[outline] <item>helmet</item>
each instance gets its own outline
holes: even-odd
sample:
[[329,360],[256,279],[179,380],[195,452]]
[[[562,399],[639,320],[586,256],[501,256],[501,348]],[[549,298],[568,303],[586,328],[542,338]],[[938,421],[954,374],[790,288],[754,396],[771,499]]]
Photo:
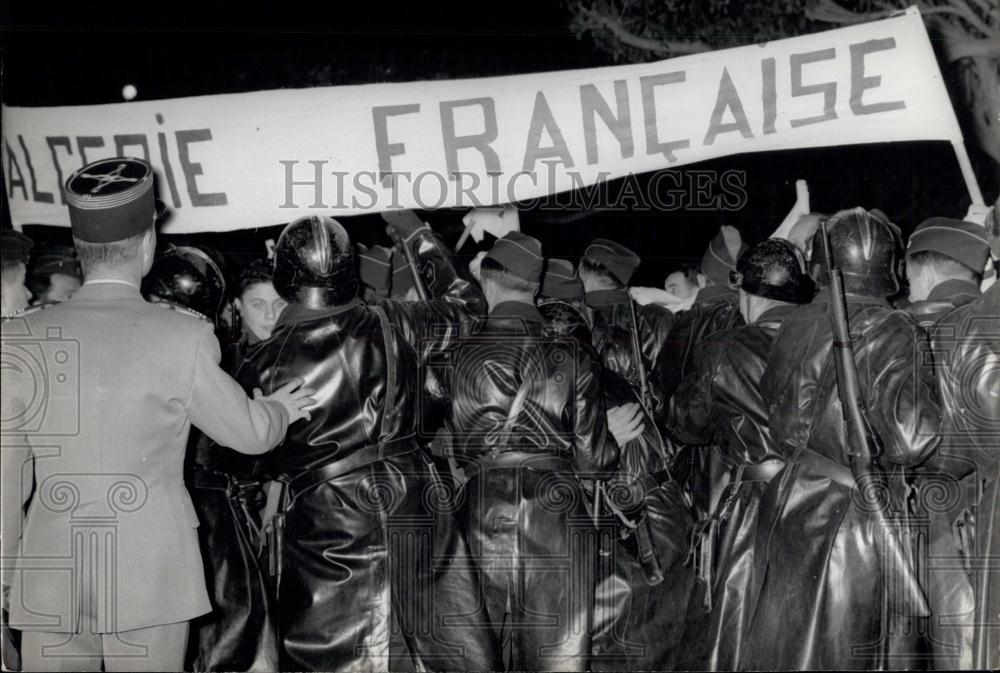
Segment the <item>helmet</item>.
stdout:
[[810,302],[815,292],[815,284],[811,277],[807,274],[803,255],[791,242],[780,238],[772,238],[759,243],[744,253],[739,259],[736,269],[730,272],[730,288],[741,289],[750,294],[790,303],[800,304]]
[[287,301],[309,308],[322,308],[344,304],[358,295],[358,278],[350,240],[347,231],[335,220],[325,216],[309,215],[296,220],[284,228],[275,249],[274,287],[278,294]]
[[191,246],[173,246],[155,260],[149,274],[144,278],[143,288],[146,295],[192,310],[214,321],[220,311],[226,290],[225,277],[218,263],[204,250]]
[[[858,207],[853,209],[840,211],[825,219],[825,223],[833,262],[843,272],[845,291],[866,296],[886,297],[899,291],[902,257],[901,231],[879,210],[868,211]],[[812,240],[812,251],[810,258],[814,277],[822,286],[829,282],[826,251],[821,230]]]

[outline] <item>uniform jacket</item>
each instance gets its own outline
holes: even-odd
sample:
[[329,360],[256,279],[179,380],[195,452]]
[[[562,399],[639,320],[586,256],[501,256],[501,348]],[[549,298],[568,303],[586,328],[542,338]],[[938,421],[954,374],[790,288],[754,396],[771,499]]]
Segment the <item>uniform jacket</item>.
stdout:
[[[632,301],[627,291],[621,290],[598,291],[587,293],[586,300],[592,326],[593,343],[605,367],[623,377],[639,391],[639,377],[632,346],[631,334],[634,330],[628,302]],[[654,366],[674,321],[674,315],[666,308],[650,304],[642,306],[636,305],[635,310],[643,364],[655,407],[660,408],[663,402]]]
[[[1000,660],[1000,639],[983,614],[997,613],[1000,597],[984,592],[977,595],[977,582],[992,573],[973,572],[974,558],[989,556],[989,523],[996,504],[980,495],[991,491],[982,484],[993,482],[992,494],[995,498],[1000,456],[997,440],[1000,426],[1000,295],[996,290],[984,298],[974,283],[948,280],[934,288],[926,301],[912,303],[908,309],[928,331],[931,347],[925,361],[933,363],[942,407],[941,446],[919,469],[914,480],[918,488],[914,506],[919,521],[927,527],[927,551],[924,559],[928,599],[933,613],[929,625],[932,668],[940,669],[995,668]],[[981,648],[976,659],[976,640],[993,644],[992,664],[982,658],[990,647]]]
[[[191,619],[209,609],[196,530],[198,523],[183,477],[184,455],[192,423],[219,442],[248,453],[262,453],[279,442],[287,429],[287,414],[278,403],[250,400],[240,387],[219,368],[220,348],[209,323],[164,306],[147,303],[134,286],[117,283],[87,283],[68,301],[3,325],[4,362],[22,363],[25,367],[3,371],[3,555],[20,554],[25,569],[12,578],[11,625],[22,630],[71,632],[88,623],[99,632],[125,631]],[[35,490],[22,528],[21,505],[32,492],[32,479]],[[98,578],[77,583],[75,577]]]
[[703,340],[717,332],[744,324],[738,305],[738,294],[727,287],[710,286],[700,290],[690,310],[678,314],[662,345],[656,364],[657,376],[666,404],[691,368],[695,354]]
[[[885,626],[880,605],[886,582],[876,541],[877,531],[855,495],[834,368],[827,292],[823,290],[811,304],[794,310],[779,330],[762,381],[763,398],[770,412],[772,440],[789,463],[771,482],[762,499],[754,584],[761,589],[747,640],[743,665],[747,668],[831,668],[864,669],[878,665]],[[907,313],[892,309],[884,300],[848,295],[848,313],[861,391],[869,411],[869,421],[885,447],[880,463],[889,474],[924,461],[939,441],[941,415],[931,370],[919,366],[927,345],[924,333]],[[767,635],[782,632],[780,640]]]
[[593,360],[590,348],[571,337],[558,337],[546,331],[541,315],[532,303],[506,302],[494,306],[487,319],[455,348],[450,383],[455,454],[469,476],[463,492],[461,517],[482,582],[486,611],[498,638],[508,604],[512,607],[513,669],[585,670],[591,650],[590,635],[597,558],[592,523],[584,504],[585,496],[576,476],[603,479],[610,475],[618,459],[618,446],[606,432],[606,410],[601,394],[601,369]]
[[[283,557],[278,593],[280,669],[375,671],[415,665],[436,669],[494,669],[498,664],[491,640],[477,637],[475,617],[468,628],[441,629],[437,620],[475,610],[464,603],[475,588],[467,563],[462,562],[466,549],[452,522],[449,505],[452,495],[414,438],[423,380],[418,374],[424,357],[447,348],[466,328],[483,303],[479,290],[456,276],[445,249],[427,230],[412,241],[419,261],[436,265],[430,292],[437,299],[427,302],[386,301],[381,303],[390,324],[385,332],[377,312],[357,298],[342,306],[313,310],[292,304],[284,309],[270,338],[250,352],[237,375],[244,387],[271,390],[298,376],[317,392],[311,419],[298,423],[280,446],[267,456],[270,474],[293,476],[347,459],[386,438],[408,453],[369,463],[317,484],[299,494],[284,513],[284,541],[276,551]],[[401,641],[389,647],[397,624]],[[412,660],[400,664],[396,655]],[[390,361],[396,374],[389,377]]]
[[[781,456],[770,437],[768,411],[760,390],[760,384],[775,335],[785,318],[795,309],[791,306],[779,306],[767,310],[753,324],[716,333],[696,351],[693,366],[671,399],[668,422],[680,439],[691,444],[713,444],[731,478],[715,514],[718,524],[712,585],[712,610],[707,620],[690,629],[685,640],[692,645],[684,662],[688,666],[713,670],[734,670],[738,665],[753,601],[748,599],[752,578],[760,498],[770,478],[781,467]],[[765,463],[771,468],[754,475],[752,468]],[[716,535],[710,527],[708,534]]]

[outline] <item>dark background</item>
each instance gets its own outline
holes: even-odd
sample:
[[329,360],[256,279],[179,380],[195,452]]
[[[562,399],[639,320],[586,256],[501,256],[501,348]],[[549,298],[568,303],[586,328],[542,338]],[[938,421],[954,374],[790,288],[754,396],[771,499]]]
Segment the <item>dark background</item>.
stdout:
[[[3,2],[2,78],[0,96],[5,104],[29,106],[119,103],[123,84],[136,85],[139,100],[281,88],[501,75],[609,65],[608,57],[571,35],[567,7],[560,1],[398,3],[375,0],[353,4],[280,2],[263,5],[229,2]],[[745,170],[748,204],[737,212],[673,211],[579,213],[573,209],[531,208],[522,213],[522,229],[540,238],[549,256],[576,257],[592,237],[609,236],[635,249],[645,259],[636,281],[659,286],[667,272],[684,260],[698,259],[722,223],[735,224],[751,243],[768,236],[793,204],[795,178],[808,179],[814,211],[827,212],[857,205],[885,210],[907,232],[929,215],[963,216],[969,201],[952,149],[947,143],[901,143],[740,155],[684,167],[678,170]],[[262,253],[262,240],[280,234],[280,226],[247,232],[189,237],[236,256]],[[378,215],[344,219],[352,234],[363,243],[386,242]],[[458,237],[463,212],[439,211],[423,215],[450,240]],[[68,231],[29,226],[25,231],[36,238],[68,241]],[[982,185],[989,199],[995,197],[996,186]],[[10,225],[3,199],[5,226]]]

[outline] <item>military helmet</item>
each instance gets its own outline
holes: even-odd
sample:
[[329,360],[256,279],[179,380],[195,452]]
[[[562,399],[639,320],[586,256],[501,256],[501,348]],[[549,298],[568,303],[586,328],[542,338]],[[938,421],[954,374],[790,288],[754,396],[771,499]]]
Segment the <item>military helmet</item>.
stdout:
[[210,320],[215,321],[222,306],[226,291],[226,283],[224,274],[219,263],[206,251],[194,246],[173,246],[155,260],[143,283],[143,292],[154,301],[165,301],[199,313]]
[[[846,292],[867,296],[880,297],[890,296],[899,291],[902,257],[902,239],[900,231],[883,213],[877,210],[868,211],[862,208],[856,208],[840,211],[828,217],[824,221],[829,239],[829,245],[834,264],[842,271]],[[821,230],[812,240],[812,252],[810,256],[812,275],[820,285],[826,285],[829,280],[826,249]]]
[[772,238],[764,241],[747,250],[738,260],[736,269],[730,272],[730,288],[741,289],[750,294],[790,303],[801,304],[810,302],[815,293],[815,283],[806,271],[805,260],[801,252],[789,241],[779,238]]
[[274,288],[280,296],[291,303],[315,309],[341,305],[356,297],[358,292],[358,278],[350,240],[347,231],[335,220],[325,216],[309,215],[289,223],[282,232],[275,249]]

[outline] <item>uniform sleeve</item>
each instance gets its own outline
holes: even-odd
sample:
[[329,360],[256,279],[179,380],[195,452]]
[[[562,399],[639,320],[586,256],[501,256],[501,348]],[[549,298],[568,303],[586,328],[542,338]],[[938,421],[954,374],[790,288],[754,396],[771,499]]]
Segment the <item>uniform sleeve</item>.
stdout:
[[928,457],[940,440],[941,415],[933,368],[921,365],[921,356],[929,351],[926,333],[904,312],[896,311],[887,317],[879,330],[870,330],[872,343],[866,345],[863,341],[855,345],[856,351],[878,353],[867,362],[858,362],[859,372],[867,372],[868,408],[871,421],[882,442],[886,459],[899,465],[910,466],[918,464]]
[[426,302],[411,302],[395,300],[386,300],[381,303],[388,317],[407,341],[413,345],[422,365],[431,355],[449,349],[456,339],[468,332],[474,319],[485,314],[486,308],[485,298],[478,286],[458,276],[453,266],[451,254],[443,243],[427,226],[416,232],[408,243],[411,247],[431,299]]
[[250,399],[236,381],[223,371],[219,366],[221,355],[219,344],[210,325],[206,324],[200,335],[192,384],[187,410],[192,423],[218,444],[229,447],[242,453],[257,454],[269,451],[282,441],[287,430],[288,418],[287,412],[281,404],[272,401]]
[[601,386],[599,364],[586,348],[579,348],[577,358],[575,416],[575,443],[573,459],[576,471],[594,477],[603,475],[610,476],[619,461],[620,449],[613,437],[607,431],[607,412],[602,393]]
[[720,364],[724,343],[716,339],[705,344],[703,353],[697,356],[692,367],[682,380],[674,395],[670,398],[667,419],[667,426],[675,438],[686,444],[700,445],[710,443],[714,431],[711,425],[714,406],[713,385]]
[[[33,481],[33,458],[27,435],[23,432],[5,432],[0,437],[0,477],[2,484],[0,495],[0,515],[2,519],[0,531],[0,542],[3,557],[10,560],[4,562],[2,584],[9,587],[13,570],[13,558],[17,556],[24,524],[24,507],[32,491]],[[5,423],[25,413],[27,407],[21,384],[21,373],[12,368],[6,367],[0,381],[0,407]]]

